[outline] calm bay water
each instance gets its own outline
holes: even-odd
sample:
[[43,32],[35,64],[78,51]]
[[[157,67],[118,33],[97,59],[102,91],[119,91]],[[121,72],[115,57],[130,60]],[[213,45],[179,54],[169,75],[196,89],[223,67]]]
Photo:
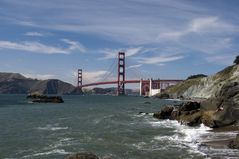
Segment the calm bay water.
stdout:
[[[13,158],[22,159],[26,158],[37,159],[63,159],[67,154],[77,152],[92,152],[101,158],[126,159],[156,159],[163,158],[168,159],[179,158],[205,158],[206,154],[198,148],[198,139],[207,133],[207,128],[202,126],[197,128],[190,128],[185,126],[181,126],[175,121],[167,121],[169,120],[160,121],[153,118],[152,114],[146,115],[143,114],[139,115],[138,112],[154,112],[159,110],[162,105],[172,103],[170,101],[155,99],[149,99],[138,97],[93,96],[64,96],[65,103],[61,104],[36,104],[28,102],[24,95],[0,95],[0,158]],[[151,104],[144,103],[149,101]]]

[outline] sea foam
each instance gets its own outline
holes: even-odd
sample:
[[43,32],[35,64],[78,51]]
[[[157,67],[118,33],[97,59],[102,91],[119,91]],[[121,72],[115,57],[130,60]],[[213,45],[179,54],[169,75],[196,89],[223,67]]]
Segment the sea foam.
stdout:
[[37,127],[38,130],[42,130],[51,131],[64,130],[68,129],[68,127],[60,127],[56,125],[53,125],[49,124],[44,127]]

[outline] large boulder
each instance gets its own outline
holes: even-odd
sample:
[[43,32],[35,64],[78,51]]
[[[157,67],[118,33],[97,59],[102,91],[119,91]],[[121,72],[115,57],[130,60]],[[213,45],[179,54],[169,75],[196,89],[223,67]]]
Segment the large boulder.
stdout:
[[65,157],[65,159],[99,159],[97,156],[91,153],[76,153]]
[[221,89],[217,93],[214,98],[210,98],[202,102],[201,103],[201,109],[203,113],[202,121],[205,125],[210,127],[213,128],[221,127],[233,124],[234,122],[238,120],[239,112],[238,108],[239,108],[238,102],[236,101],[237,97],[239,94],[239,86],[238,82],[230,82],[225,84],[224,84]]
[[216,94],[215,98],[211,98],[201,103],[202,110],[206,112],[211,112],[209,113],[204,113],[204,117],[203,117],[202,121],[205,125],[213,128],[226,126],[232,124],[238,120],[239,120],[239,104],[237,100],[239,93],[239,86],[238,82],[231,82],[222,86],[221,90]]
[[169,119],[172,120],[179,120],[179,118],[181,114],[181,112],[180,112],[178,107],[174,107],[174,109],[171,113],[171,115]]
[[193,112],[191,114],[185,115],[181,115],[179,119],[180,123],[190,126],[197,126],[201,124],[201,113],[200,111],[197,111]]
[[153,117],[160,119],[169,119],[171,116],[172,111],[174,110],[174,106],[169,106],[171,105],[167,106],[166,106],[161,109],[162,110],[153,114]]
[[153,115],[156,118],[161,119],[165,119],[176,120],[183,124],[190,126],[196,126],[200,124],[201,124],[201,113],[199,109],[200,107],[200,103],[194,102],[185,102],[187,103],[183,103],[177,106],[166,106],[161,109],[162,110],[158,112]]
[[196,102],[189,101],[191,102],[186,102],[181,104],[180,107],[180,111],[189,111],[196,110],[200,109],[200,103]]
[[170,97],[170,95],[166,93],[160,93],[155,96],[156,97],[162,99],[169,99]]

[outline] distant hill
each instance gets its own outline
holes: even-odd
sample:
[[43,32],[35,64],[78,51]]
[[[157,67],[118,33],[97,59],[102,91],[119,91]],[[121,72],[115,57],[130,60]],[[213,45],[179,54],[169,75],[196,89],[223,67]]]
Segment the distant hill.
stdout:
[[0,94],[25,94],[30,93],[49,94],[77,94],[81,93],[81,91],[77,91],[76,87],[75,87],[71,84],[62,81],[57,79],[39,80],[35,79],[27,78],[22,75],[18,73],[0,73]]

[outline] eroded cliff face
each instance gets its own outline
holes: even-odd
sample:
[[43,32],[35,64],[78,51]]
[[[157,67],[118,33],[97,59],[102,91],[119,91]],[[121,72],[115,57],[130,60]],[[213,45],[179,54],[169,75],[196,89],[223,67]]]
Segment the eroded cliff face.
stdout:
[[[216,97],[216,96],[221,90],[224,85],[230,83],[235,82],[239,82],[239,65],[232,65],[234,66],[230,66],[219,72],[214,75],[208,77],[192,79],[184,81],[181,83],[175,86],[173,86],[167,89],[166,92],[175,98],[180,96],[186,98],[211,98]],[[239,99],[234,99],[237,100]]]
[[228,67],[212,76],[201,78],[190,79],[169,88],[165,91],[172,97],[181,97],[189,99],[202,98],[206,98],[201,103],[201,109],[200,107],[201,114],[204,114],[202,119],[201,119],[204,124],[211,127],[220,127],[231,124],[239,120],[239,65],[234,65]]

